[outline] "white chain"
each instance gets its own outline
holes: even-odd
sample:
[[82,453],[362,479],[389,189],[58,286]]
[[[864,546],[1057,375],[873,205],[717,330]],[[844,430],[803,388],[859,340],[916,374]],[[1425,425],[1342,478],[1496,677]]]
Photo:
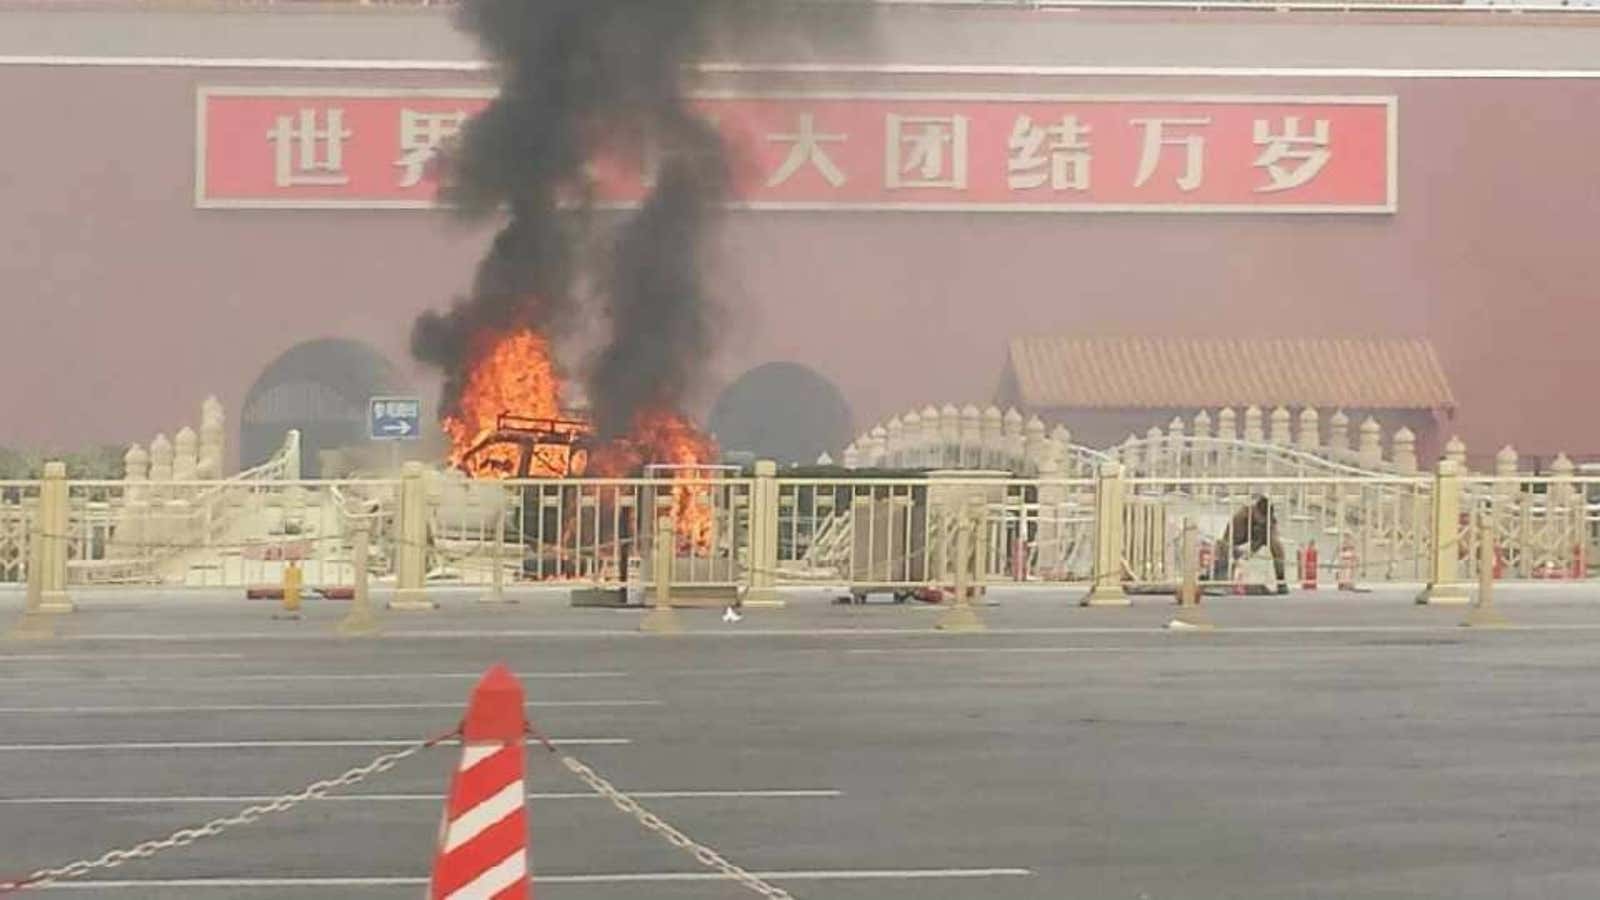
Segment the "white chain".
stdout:
[[636,801],[618,789],[585,764],[569,756],[563,756],[562,761],[566,768],[597,793],[609,800],[618,809],[634,817],[645,828],[660,835],[673,846],[689,853],[703,865],[717,870],[758,894],[771,900],[794,900],[792,895],[727,860],[715,851],[697,842],[644,808]]
[[127,862],[151,857],[165,850],[188,846],[203,838],[214,837],[235,826],[252,823],[268,815],[286,811],[308,800],[323,798],[335,789],[355,785],[376,774],[387,772],[400,762],[440,743],[445,738],[438,738],[416,744],[400,751],[380,756],[368,764],[354,768],[337,777],[317,782],[297,792],[281,796],[263,804],[251,806],[231,816],[216,819],[199,826],[178,831],[163,839],[148,841],[127,849],[112,850],[94,860],[81,860],[60,867],[36,871],[20,881],[0,883],[0,894],[45,886],[57,881],[79,877],[95,870],[115,868]]

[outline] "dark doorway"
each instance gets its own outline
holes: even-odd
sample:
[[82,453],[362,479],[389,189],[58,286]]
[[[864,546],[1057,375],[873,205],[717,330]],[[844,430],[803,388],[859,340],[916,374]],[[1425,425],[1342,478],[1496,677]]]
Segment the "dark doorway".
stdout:
[[725,454],[775,460],[781,464],[813,464],[823,452],[837,459],[843,447],[853,439],[852,413],[840,390],[831,381],[807,366],[791,362],[773,362],[747,371],[720,394],[708,423]]

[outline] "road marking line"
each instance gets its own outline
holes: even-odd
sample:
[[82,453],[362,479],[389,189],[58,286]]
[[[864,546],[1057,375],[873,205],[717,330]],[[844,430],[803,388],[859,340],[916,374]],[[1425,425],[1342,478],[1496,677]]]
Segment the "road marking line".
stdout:
[[[40,743],[0,744],[0,752],[50,751],[54,752],[111,750],[124,751],[171,750],[256,749],[358,748],[411,747],[419,742],[414,739],[371,739],[367,740],[276,740],[242,741],[148,742],[83,743]],[[613,746],[630,744],[632,740],[621,738],[568,738],[551,740],[555,745],[582,746]]]
[[172,653],[170,654],[30,654],[0,654],[0,662],[32,662],[89,661],[185,661],[208,660],[234,660],[247,658],[241,653]]
[[[248,705],[134,706],[0,707],[0,715],[52,714],[63,715],[133,715],[175,713],[280,712],[345,712],[406,711],[460,709],[463,704],[458,701],[434,703],[283,704]],[[657,700],[573,700],[569,701],[529,701],[529,708],[629,708],[662,706],[664,702]]]
[[[940,639],[914,624],[893,627],[790,629],[725,629],[683,632],[682,637],[728,639],[767,637],[813,638],[818,637],[918,637],[931,640]],[[590,630],[512,630],[385,633],[386,640],[595,639],[617,639],[648,640],[649,636],[633,631],[591,629]],[[1459,632],[1458,622],[1432,624],[1402,625],[1337,625],[1227,626],[1228,633],[1366,633]],[[63,637],[63,641],[75,642],[112,641],[164,643],[213,643],[219,641],[305,641],[305,637],[280,633],[225,633],[186,635],[87,635]],[[1092,626],[991,627],[986,635],[1156,634],[1161,623],[1153,622],[1146,625]],[[1539,632],[1600,630],[1600,623],[1514,625],[1497,630]],[[620,677],[622,673],[579,673],[563,677]],[[424,675],[409,676],[464,678],[468,675]],[[473,679],[482,673],[471,673]]]
[[[198,678],[211,682],[290,681],[391,681],[397,683],[420,679],[435,680],[475,680],[483,678],[483,672],[457,673],[427,673],[398,672],[394,673],[273,673],[185,675],[151,676],[100,674],[81,676],[36,676],[6,677],[0,685],[23,683],[52,683],[114,680],[118,682],[139,683],[162,682],[194,682]],[[518,672],[518,677],[523,680],[542,679],[602,679],[627,677],[625,672]]]
[[[36,797],[0,798],[0,806],[187,805],[228,805],[265,802],[276,798],[266,795],[234,795],[228,796],[64,797]],[[630,791],[629,795],[639,799],[658,800],[754,800],[777,799],[836,799],[844,796],[841,790],[817,789],[779,790]],[[355,794],[327,796],[321,802],[377,802],[438,802],[444,799],[443,794]],[[530,792],[527,796],[529,800],[546,801],[595,800],[607,799],[601,795],[589,792]]]
[[[1070,654],[1074,653],[1095,654],[1109,653],[1124,654],[1171,654],[1192,649],[1213,652],[1295,653],[1304,654],[1322,651],[1340,651],[1375,649],[1416,650],[1419,645],[1412,643],[1373,644],[1328,644],[1262,645],[1208,641],[1204,644],[1192,643],[1183,645],[1090,647],[1086,646],[1062,647],[953,647],[931,648],[867,648],[849,649],[844,652],[855,655],[996,654]],[[1442,648],[1469,646],[1464,641],[1436,645]]]
[[[539,639],[578,639],[590,641],[610,639],[644,641],[651,636],[633,631],[612,631],[605,629],[503,629],[499,631],[425,631],[385,634],[390,641],[475,641]],[[685,631],[681,637],[714,637],[718,639],[738,639],[742,637],[921,637],[937,639],[915,624],[884,628],[731,628],[714,631]],[[1430,631],[1459,631],[1458,623],[1442,621],[1436,625],[1258,625],[1226,626],[1230,634],[1289,634],[1426,633]],[[171,634],[89,634],[66,637],[61,641],[89,642],[93,641],[164,642],[271,641],[306,641],[304,637],[288,633],[256,634],[221,634],[178,636]],[[990,628],[986,634],[1158,634],[1158,622],[1147,625],[1097,626],[1058,625],[1035,628]],[[1513,625],[1508,631],[1600,631],[1600,623],[1573,623],[1569,625]]]
[[[43,890],[119,890],[145,888],[198,889],[393,887],[424,885],[428,879],[420,877],[361,877],[307,878],[212,878],[99,881],[65,881],[46,885]],[[1033,876],[1032,870],[1024,868],[975,868],[971,869],[822,870],[763,871],[751,873],[764,880],[777,881],[928,880]],[[536,876],[538,884],[607,884],[726,881],[728,876],[710,872],[676,873],[667,872],[566,875],[541,873]]]

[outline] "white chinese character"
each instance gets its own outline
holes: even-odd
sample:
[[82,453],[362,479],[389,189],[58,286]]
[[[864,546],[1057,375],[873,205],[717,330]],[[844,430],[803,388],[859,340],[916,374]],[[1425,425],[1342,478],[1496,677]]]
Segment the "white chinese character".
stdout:
[[835,188],[841,187],[847,180],[845,175],[827,154],[824,145],[847,142],[848,138],[845,134],[827,134],[817,132],[814,113],[799,114],[797,132],[787,134],[769,134],[766,139],[770,142],[792,144],[785,162],[767,181],[767,187],[776,187],[785,183],[807,164],[813,165],[827,182]]
[[[1314,120],[1312,134],[1303,136],[1299,131],[1300,119],[1296,116],[1286,116],[1283,120],[1283,131],[1279,134],[1271,134],[1268,120],[1256,119],[1253,126],[1254,142],[1264,148],[1253,165],[1267,169],[1270,184],[1256,188],[1256,192],[1273,192],[1287,190],[1306,184],[1314,178],[1330,160],[1332,153],[1328,148],[1331,130],[1329,121],[1322,119]],[[1286,160],[1299,161],[1298,165],[1291,168],[1280,165]]]
[[1185,148],[1185,162],[1184,173],[1176,182],[1181,191],[1193,191],[1201,185],[1204,175],[1204,138],[1198,135],[1167,137],[1164,130],[1168,127],[1206,126],[1210,124],[1210,118],[1151,118],[1147,119],[1132,119],[1133,124],[1144,127],[1144,138],[1135,187],[1141,187],[1154,175],[1161,157],[1163,147],[1170,146]]
[[886,183],[888,188],[937,188],[966,189],[968,181],[968,117],[959,115],[943,117],[919,117],[890,114],[887,119],[886,162]]
[[1092,129],[1071,115],[1064,116],[1059,124],[1046,127],[1036,126],[1030,116],[1022,115],[1017,118],[1009,141],[1008,182],[1012,190],[1036,189],[1049,182],[1053,190],[1086,190],[1090,185],[1091,158],[1087,137]]
[[425,112],[403,109],[401,115],[399,138],[400,157],[394,165],[403,169],[400,186],[410,188],[420,183],[429,165],[444,144],[458,135],[466,119],[466,112],[460,111],[447,113]]
[[280,187],[347,184],[349,179],[343,168],[343,142],[354,134],[343,128],[343,108],[330,108],[325,111],[326,126],[317,128],[317,109],[307,107],[299,109],[296,115],[276,116],[275,125],[267,134],[267,139],[275,145],[275,185]]

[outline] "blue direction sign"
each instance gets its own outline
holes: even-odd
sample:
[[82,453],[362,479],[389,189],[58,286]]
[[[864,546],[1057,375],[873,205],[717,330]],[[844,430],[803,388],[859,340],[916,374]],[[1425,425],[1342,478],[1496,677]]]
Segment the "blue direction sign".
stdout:
[[413,440],[420,437],[421,401],[415,397],[374,397],[369,402],[369,437],[373,440]]

